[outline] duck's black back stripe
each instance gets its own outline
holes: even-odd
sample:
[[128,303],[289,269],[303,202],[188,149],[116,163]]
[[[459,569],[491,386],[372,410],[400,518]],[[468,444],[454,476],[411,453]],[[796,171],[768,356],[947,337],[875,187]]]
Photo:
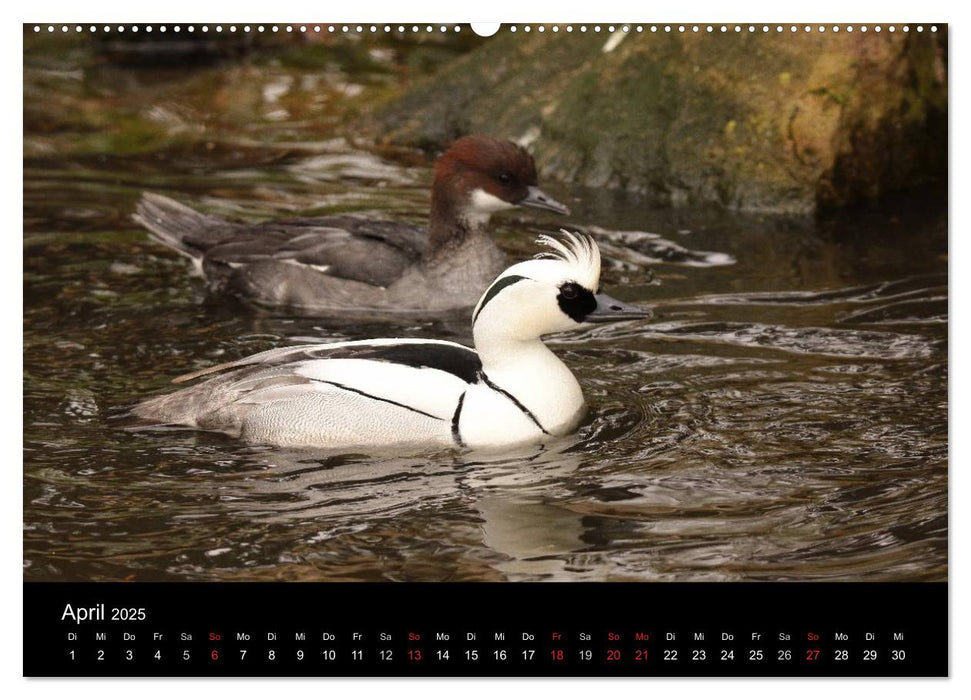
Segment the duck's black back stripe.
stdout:
[[313,382],[328,384],[349,392],[358,394],[365,397],[393,405],[397,406],[416,413],[438,420],[446,420],[439,417],[416,408],[382,397],[373,395],[345,385],[333,381],[317,379],[312,379]]
[[518,275],[509,275],[498,280],[489,288],[483,297],[480,305],[473,318],[473,326],[478,317],[487,304],[501,291],[505,288],[517,282],[528,278]]
[[304,359],[362,359],[389,362],[419,369],[426,368],[438,370],[449,373],[470,384],[475,382],[481,368],[481,361],[476,352],[470,348],[460,346],[437,343],[404,343],[397,345],[369,345],[349,346],[333,348],[327,347],[301,352],[298,348],[293,354],[286,357],[286,361],[298,361]]
[[480,372],[480,377],[485,384],[495,391],[502,394],[509,399],[540,429],[543,434],[549,434],[538,420],[535,415],[512,394],[491,381],[484,372]]
[[459,399],[457,406],[452,418],[451,425],[452,436],[454,440],[460,447],[466,446],[462,439],[459,426],[461,414],[466,394],[466,392],[463,392]]

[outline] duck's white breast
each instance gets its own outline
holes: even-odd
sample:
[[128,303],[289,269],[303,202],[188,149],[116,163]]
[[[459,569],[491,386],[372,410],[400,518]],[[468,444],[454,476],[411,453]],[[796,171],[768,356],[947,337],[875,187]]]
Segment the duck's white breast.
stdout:
[[468,386],[457,427],[462,443],[470,447],[502,446],[541,440],[544,436],[544,432],[530,416],[519,407],[509,397],[497,392],[483,383]]

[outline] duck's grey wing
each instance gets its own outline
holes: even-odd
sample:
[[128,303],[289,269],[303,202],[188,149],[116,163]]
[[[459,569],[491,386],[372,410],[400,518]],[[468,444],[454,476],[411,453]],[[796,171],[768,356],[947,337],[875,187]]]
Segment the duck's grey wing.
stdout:
[[257,264],[263,268],[257,275],[262,289],[266,288],[265,279],[285,278],[293,275],[293,267],[304,269],[306,284],[312,285],[319,274],[386,288],[420,258],[426,244],[426,238],[421,228],[401,223],[343,215],[247,224],[200,213],[169,198],[145,192],[136,209],[135,220],[148,228],[156,240],[201,262],[204,274],[216,289],[249,295],[245,284],[232,284],[237,271]]
[[265,224],[252,230],[242,231],[226,242],[212,247],[205,254],[203,261],[206,276],[214,280],[221,276],[232,277],[238,270],[250,265],[262,265],[280,275],[291,275],[294,267],[310,274],[311,281],[321,274],[383,288],[390,285],[421,257],[410,248],[402,248],[377,238],[360,236],[339,228],[303,225],[281,229],[278,224]]

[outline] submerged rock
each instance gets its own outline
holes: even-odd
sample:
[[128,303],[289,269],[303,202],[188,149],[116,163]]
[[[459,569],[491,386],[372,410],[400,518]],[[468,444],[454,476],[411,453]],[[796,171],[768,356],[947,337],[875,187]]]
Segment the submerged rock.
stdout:
[[504,30],[386,105],[377,115],[378,127],[390,142],[438,149],[462,134],[480,132],[515,138],[533,146],[541,176],[596,187],[620,188],[647,194],[656,204],[681,205],[708,201],[743,210],[801,213],[842,206],[935,185],[947,190],[947,29],[888,33],[775,31],[768,33],[583,33],[511,33]]

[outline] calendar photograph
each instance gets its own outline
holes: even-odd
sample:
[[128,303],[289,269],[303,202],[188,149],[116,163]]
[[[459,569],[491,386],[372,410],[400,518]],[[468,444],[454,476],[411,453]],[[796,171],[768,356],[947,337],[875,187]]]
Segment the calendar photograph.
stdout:
[[948,577],[948,24],[817,25],[505,24],[486,37],[466,25],[310,24],[23,25],[23,575],[25,583],[603,584],[608,583],[944,583]]

